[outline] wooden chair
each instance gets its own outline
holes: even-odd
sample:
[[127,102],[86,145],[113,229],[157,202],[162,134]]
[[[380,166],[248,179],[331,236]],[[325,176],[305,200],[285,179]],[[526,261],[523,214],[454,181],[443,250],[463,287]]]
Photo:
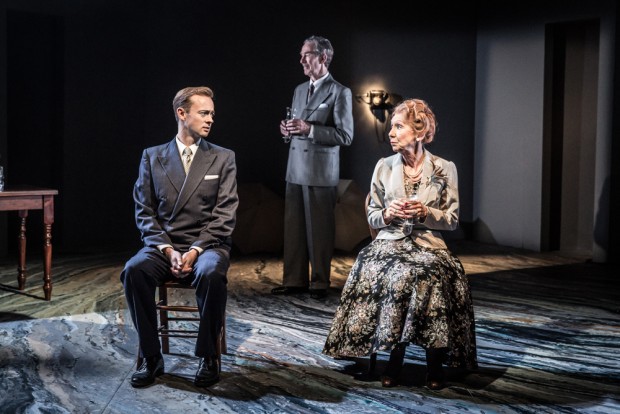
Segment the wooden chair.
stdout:
[[[368,228],[369,226],[369,232],[372,239],[373,240],[377,237],[378,233],[378,230],[371,227],[369,223]],[[368,208],[370,201],[370,193],[368,193],[365,200],[365,209],[366,217],[368,217]]]
[[[158,287],[159,301],[155,304],[158,311],[159,321],[158,333],[161,341],[162,354],[170,354],[170,343],[169,338],[173,337],[184,338],[198,338],[198,329],[181,329],[177,326],[171,327],[170,323],[183,322],[196,322],[200,321],[198,314],[198,306],[192,306],[169,303],[169,290],[174,289],[195,289],[190,285],[173,281],[169,281]],[[222,329],[217,342],[217,356],[221,365],[221,355],[227,353],[225,315],[222,321]],[[138,368],[142,363],[142,358],[139,351],[137,362]]]
[[[370,354],[368,370],[366,374],[370,379],[374,379],[375,375],[376,362],[377,356],[377,352]],[[376,238],[378,234],[378,230],[373,228],[369,225],[369,231],[372,241]],[[370,201],[370,193],[368,193],[365,200],[365,209],[366,217],[368,217],[368,208]]]

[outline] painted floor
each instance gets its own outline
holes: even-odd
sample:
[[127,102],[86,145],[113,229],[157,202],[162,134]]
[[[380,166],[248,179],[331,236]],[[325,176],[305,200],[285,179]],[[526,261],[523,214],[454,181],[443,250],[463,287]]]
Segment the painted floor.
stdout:
[[[584,258],[545,254],[458,241],[452,248],[463,263],[471,283],[476,317],[479,370],[462,377],[448,370],[448,387],[437,392],[424,387],[425,366],[423,350],[410,345],[399,388],[385,389],[378,380],[360,381],[356,375],[364,371],[367,361],[336,361],[320,353],[344,283],[356,255],[349,253],[337,253],[333,261],[332,284],[327,298],[320,302],[305,295],[273,296],[268,292],[282,281],[282,260],[277,255],[233,255],[229,278],[227,314],[227,354],[223,355],[222,380],[208,389],[196,388],[192,382],[197,365],[192,339],[171,339],[171,354],[165,356],[166,373],[145,389],[133,389],[128,381],[135,368],[137,338],[127,312],[119,275],[124,263],[131,253],[58,255],[54,256],[52,301],[43,300],[41,265],[31,259],[25,291],[16,291],[16,265],[9,258],[0,260],[0,413],[416,413],[620,413],[620,292],[615,274],[618,269],[607,265],[589,263]],[[192,304],[191,292],[177,294],[175,300]],[[386,355],[379,355],[378,372],[384,366]]]

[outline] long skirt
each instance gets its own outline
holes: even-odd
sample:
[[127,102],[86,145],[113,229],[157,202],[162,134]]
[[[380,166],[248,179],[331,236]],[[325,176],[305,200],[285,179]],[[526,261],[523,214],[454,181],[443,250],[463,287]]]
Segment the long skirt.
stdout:
[[411,343],[427,349],[436,348],[448,348],[446,366],[477,369],[474,311],[469,284],[460,260],[447,249],[431,249],[418,246],[409,238],[398,240],[388,240],[376,239],[360,251],[346,282],[323,351],[327,355],[337,357],[363,357],[381,351],[391,351],[398,343]]

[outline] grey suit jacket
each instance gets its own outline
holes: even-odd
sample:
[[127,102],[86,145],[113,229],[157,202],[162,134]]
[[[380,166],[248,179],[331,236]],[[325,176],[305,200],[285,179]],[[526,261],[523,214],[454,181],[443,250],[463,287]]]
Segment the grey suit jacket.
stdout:
[[[458,227],[459,209],[458,178],[455,164],[442,158],[435,156],[426,150],[420,186],[418,190],[418,198],[428,209],[428,215],[423,223],[416,223],[412,231],[411,236],[415,242],[425,247],[434,248],[443,248],[447,247],[439,230],[454,230]],[[400,239],[409,235],[403,233],[402,220],[394,219],[388,226],[383,219],[383,211],[388,205],[390,199],[405,197],[403,163],[401,154],[396,154],[389,157],[380,159],[375,166],[371,183],[368,211],[368,221],[371,227],[380,230],[376,239]]]
[[340,146],[347,146],[351,144],[353,137],[352,95],[351,90],[334,80],[330,73],[306,104],[310,81],[298,85],[295,89],[291,108],[294,117],[305,120],[314,125],[313,138],[292,135],[290,145],[286,176],[286,181],[295,184],[315,186],[337,186],[340,176],[340,166],[339,154]]
[[169,244],[181,251],[185,251],[194,246],[204,249],[231,245],[231,235],[235,225],[238,204],[235,155],[233,151],[214,145],[202,139],[192,162],[190,170],[186,179],[181,159],[175,139],[169,143],[145,149],[142,155],[138,178],[134,187],[135,212],[136,222],[145,245],[153,247],[164,244]]

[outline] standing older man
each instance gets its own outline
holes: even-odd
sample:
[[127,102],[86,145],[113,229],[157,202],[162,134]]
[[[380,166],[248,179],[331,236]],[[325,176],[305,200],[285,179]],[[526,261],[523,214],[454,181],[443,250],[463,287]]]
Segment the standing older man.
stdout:
[[[300,53],[300,62],[309,81],[299,84],[295,89],[292,102],[292,119],[281,121],[280,130],[286,142],[290,142],[289,154],[286,175],[284,241],[283,285],[272,289],[272,295],[293,294],[309,291],[312,298],[321,299],[325,297],[330,283],[331,260],[333,255],[335,235],[335,219],[334,215],[339,177],[339,156],[340,146],[349,146],[353,138],[352,91],[335,80],[328,70],[334,51],[330,41],[324,37],[312,36],[304,41]],[[309,278],[309,262],[311,266],[311,273]]]
[[179,132],[170,142],[144,150],[133,194],[136,208],[135,218],[145,246],[127,262],[121,276],[127,302],[134,325],[138,332],[141,355],[145,360],[131,378],[132,387],[142,387],[153,383],[156,377],[164,372],[164,362],[158,337],[155,298],[156,287],[171,279],[190,284],[195,288],[200,317],[195,353],[201,359],[194,381],[195,385],[205,387],[219,381],[220,369],[217,353],[217,340],[222,328],[227,296],[227,275],[231,245],[231,235],[234,229],[238,204],[235,155],[232,151],[205,141],[214,123],[213,91],[207,87],[189,87],[179,91],[172,102]]

